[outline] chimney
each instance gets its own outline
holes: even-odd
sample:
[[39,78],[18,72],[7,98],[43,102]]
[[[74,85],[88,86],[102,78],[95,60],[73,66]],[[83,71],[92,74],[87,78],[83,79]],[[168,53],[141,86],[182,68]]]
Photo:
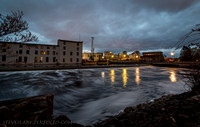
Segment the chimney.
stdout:
[[91,52],[93,55],[94,51],[93,44],[94,37],[91,37],[92,41],[91,48]]

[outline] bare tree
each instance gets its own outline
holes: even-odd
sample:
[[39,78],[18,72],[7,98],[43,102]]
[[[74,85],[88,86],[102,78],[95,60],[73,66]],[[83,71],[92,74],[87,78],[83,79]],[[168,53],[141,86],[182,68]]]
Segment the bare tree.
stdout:
[[[193,60],[197,60],[199,59],[200,41],[200,24],[198,24],[197,23],[196,28],[192,29],[190,32],[185,35],[178,41],[176,49],[183,47],[182,50],[183,52],[179,55],[182,56],[193,57],[192,61]],[[200,89],[200,66],[197,62],[197,64],[193,65],[192,69],[186,71],[185,70],[183,75],[182,73],[182,78],[186,85],[190,87],[192,89],[190,90],[197,91],[195,90],[199,91]],[[186,55],[183,54],[185,53]]]
[[184,46],[195,46],[199,48],[200,48],[200,24],[198,24],[197,23],[196,28],[192,29],[190,32],[185,35],[178,41],[176,45],[176,49],[180,48]]
[[28,23],[22,18],[24,14],[23,11],[12,11],[10,15],[4,15],[0,13],[0,41],[13,42],[23,42],[38,41],[38,37],[32,34],[28,29]]

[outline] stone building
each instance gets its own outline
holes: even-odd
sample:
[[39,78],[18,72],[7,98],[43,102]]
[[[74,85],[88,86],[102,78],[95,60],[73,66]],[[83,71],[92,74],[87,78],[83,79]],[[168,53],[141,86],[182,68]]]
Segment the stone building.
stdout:
[[147,61],[156,62],[160,62],[164,61],[164,57],[163,52],[144,52],[142,53],[143,55],[143,61]]
[[83,55],[82,59],[85,60],[91,60],[91,58],[93,58],[95,62],[96,61],[102,60],[103,54],[104,53],[83,53]]
[[129,55],[129,60],[134,61],[140,61],[140,52],[138,51],[137,51],[133,52],[133,53]]
[[123,51],[123,53],[118,53],[118,60],[127,60],[128,58],[127,51]]
[[104,54],[104,59],[107,59],[105,60],[109,59],[109,60],[113,58],[114,56],[114,54],[110,51],[105,51]]
[[11,42],[0,42],[0,65],[77,65],[82,63],[82,53],[83,43],[78,41],[62,40],[58,40],[57,45],[34,44],[23,43]]

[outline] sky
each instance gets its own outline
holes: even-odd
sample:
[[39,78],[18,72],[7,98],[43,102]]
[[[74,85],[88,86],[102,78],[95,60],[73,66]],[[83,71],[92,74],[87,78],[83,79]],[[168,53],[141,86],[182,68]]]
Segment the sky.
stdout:
[[[94,44],[95,52],[111,51],[114,53],[120,53],[124,51],[131,53],[137,50],[144,52],[147,51],[163,51],[166,56],[168,56],[170,52],[174,50],[179,39],[194,28],[196,24],[200,24],[200,0],[0,0],[0,13],[4,14],[8,14],[12,11],[21,10],[24,12],[24,19],[29,23],[29,30],[40,38],[38,43],[53,44],[57,44],[58,39],[79,41],[83,41],[83,48],[85,53],[91,50],[91,37],[94,37]],[[177,56],[180,52],[175,52]]]

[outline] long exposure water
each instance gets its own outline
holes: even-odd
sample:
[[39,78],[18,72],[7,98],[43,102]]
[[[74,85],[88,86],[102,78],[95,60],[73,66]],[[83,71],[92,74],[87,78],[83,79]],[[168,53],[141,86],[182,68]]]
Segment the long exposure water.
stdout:
[[41,71],[33,71],[11,72],[0,72],[0,100],[5,100],[39,95],[48,94],[50,93],[55,95],[54,98],[54,115],[55,117],[61,114],[65,114],[74,122],[80,123],[86,125],[90,125],[97,121],[102,120],[118,113],[128,106],[133,106],[142,103],[148,102],[167,94],[178,94],[186,91],[185,85],[178,74],[183,71],[182,69],[174,68],[156,67],[148,66],[146,67],[139,67],[117,68],[108,68],[86,69],[53,70]]

